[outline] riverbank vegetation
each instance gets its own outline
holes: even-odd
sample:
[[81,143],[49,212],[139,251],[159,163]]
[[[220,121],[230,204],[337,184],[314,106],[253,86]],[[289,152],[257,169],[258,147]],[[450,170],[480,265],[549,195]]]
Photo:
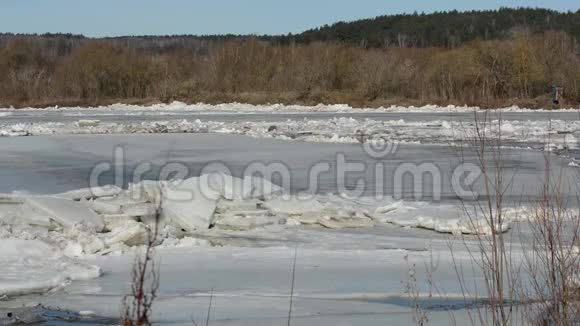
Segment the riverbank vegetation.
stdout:
[[537,33],[527,27],[511,29],[509,36],[488,40],[480,38],[455,46],[388,46],[380,48],[357,46],[348,41],[275,42],[259,37],[190,38],[185,37],[93,39],[70,35],[19,36],[12,35],[0,37],[0,107],[8,106],[97,105],[119,102],[145,104],[172,101],[218,103],[226,102],[316,104],[346,103],[355,106],[375,107],[393,105],[452,104],[491,107],[518,105],[528,107],[551,107],[550,90],[553,85],[563,86],[564,106],[578,106],[580,101],[580,48],[576,37],[564,31],[546,31]]

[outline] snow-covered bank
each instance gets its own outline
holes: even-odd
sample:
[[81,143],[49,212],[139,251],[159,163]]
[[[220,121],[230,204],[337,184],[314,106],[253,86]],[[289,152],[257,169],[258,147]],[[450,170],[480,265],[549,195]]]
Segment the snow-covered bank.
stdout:
[[[380,139],[392,142],[434,144],[451,144],[473,138],[477,132],[475,124],[459,121],[437,120],[432,121],[410,122],[403,120],[382,120],[346,118],[342,117],[322,120],[289,120],[281,122],[224,121],[203,121],[199,119],[194,120],[141,122],[135,123],[104,123],[97,120],[80,120],[73,122],[22,123],[11,125],[0,125],[0,136],[33,136],[63,134],[127,134],[150,133],[209,133],[238,134],[258,138],[265,138],[285,140],[295,140],[311,142],[358,143],[374,139]],[[501,137],[503,142],[524,145],[528,143],[542,144],[548,141],[551,148],[576,148],[580,134],[580,120],[567,121],[563,120],[542,121],[518,120],[505,121],[493,120],[485,124],[486,138],[491,139]]]
[[[120,103],[106,106],[90,107],[59,107],[57,106],[40,109],[34,108],[23,108],[19,109],[9,108],[0,108],[0,111],[26,111],[43,110],[47,111],[72,110],[80,111],[85,110],[117,111],[136,110],[159,111],[182,111],[233,112],[237,113],[252,112],[348,112],[352,111],[361,112],[466,112],[470,112],[481,109],[477,107],[447,105],[449,106],[428,105],[417,107],[413,106],[407,107],[393,105],[389,107],[369,108],[360,108],[354,107],[344,104],[335,104],[331,105],[319,104],[314,106],[274,104],[262,105],[256,105],[240,103],[227,103],[215,105],[201,103],[195,104],[188,104],[176,101],[168,104],[157,104],[146,106],[122,104]],[[497,109],[506,112],[521,112],[542,111],[511,106]],[[574,110],[574,108],[565,108],[558,110],[549,110],[553,112],[563,112]]]

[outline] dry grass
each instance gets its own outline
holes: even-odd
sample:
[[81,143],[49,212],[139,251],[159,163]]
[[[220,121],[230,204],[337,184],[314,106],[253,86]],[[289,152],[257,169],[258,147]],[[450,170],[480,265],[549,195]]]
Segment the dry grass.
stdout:
[[155,260],[155,247],[159,234],[160,204],[159,206],[154,225],[149,228],[148,237],[143,253],[136,256],[131,275],[131,293],[123,298],[123,309],[121,319],[123,326],[144,326],[151,325],[151,316],[154,303],[157,297],[157,292],[159,288],[159,267]]
[[[516,172],[510,175],[506,170],[500,129],[492,132],[500,137],[488,137],[490,130],[485,116],[479,120],[475,120],[475,132],[469,135],[461,134],[461,139],[469,145],[459,151],[460,157],[468,151],[475,154],[483,174],[480,180],[483,184],[482,200],[477,202],[463,202],[463,207],[474,229],[481,225],[490,231],[485,234],[460,238],[450,237],[449,245],[458,282],[467,305],[475,300],[486,303],[466,310],[472,325],[552,325],[559,326],[578,325],[580,318],[580,217],[577,195],[572,198],[564,196],[565,190],[577,194],[579,188],[566,188],[574,184],[555,166],[550,151],[544,151],[544,175],[539,182],[540,198],[532,202],[522,197],[519,203],[507,202],[505,196]],[[506,234],[501,229],[508,223],[506,211],[511,205],[520,206],[523,200],[530,209],[522,214],[526,219]],[[415,306],[412,320],[415,324],[424,325],[429,318],[419,306]],[[457,239],[471,259],[466,263],[457,258]],[[417,279],[412,276],[409,291],[412,298],[419,295],[413,291],[417,286]],[[474,281],[474,275],[482,275],[482,283]],[[436,280],[429,276],[428,284],[436,284]],[[455,324],[454,315],[450,313],[450,324]],[[430,275],[431,266],[426,264],[426,273]],[[546,144],[552,143],[549,135]]]

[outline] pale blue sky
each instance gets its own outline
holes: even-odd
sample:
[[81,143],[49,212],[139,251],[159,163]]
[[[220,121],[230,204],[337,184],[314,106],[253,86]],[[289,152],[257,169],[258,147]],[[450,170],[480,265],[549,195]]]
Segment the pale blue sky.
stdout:
[[352,20],[380,15],[414,11],[427,12],[449,10],[491,9],[502,7],[516,7],[521,6],[550,8],[563,11],[580,9],[580,0],[529,0],[525,1],[513,0],[489,0],[484,1],[452,0],[431,1],[425,0],[291,0],[284,1],[272,0],[85,0],[0,0],[0,32],[27,33],[68,32],[90,36],[144,35],[157,34],[285,34],[289,32],[296,33],[310,28],[343,20]]

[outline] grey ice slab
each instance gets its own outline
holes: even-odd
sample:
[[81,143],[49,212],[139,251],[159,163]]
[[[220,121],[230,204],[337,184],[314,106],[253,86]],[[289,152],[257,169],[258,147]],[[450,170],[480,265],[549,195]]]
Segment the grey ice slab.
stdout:
[[[188,168],[188,176],[197,176],[208,163],[220,162],[227,166],[235,176],[240,176],[248,165],[254,163],[262,164],[281,163],[288,168],[291,176],[289,187],[294,192],[308,189],[310,168],[319,163],[330,163],[331,170],[320,175],[316,189],[318,193],[338,192],[352,189],[359,179],[365,182],[364,195],[372,195],[377,193],[402,195],[409,199],[414,191],[412,178],[405,176],[397,188],[396,172],[404,164],[433,164],[441,176],[434,179],[429,177],[423,178],[422,200],[433,200],[433,190],[441,189],[442,201],[456,200],[457,196],[450,185],[452,172],[461,161],[456,148],[446,146],[410,145],[400,146],[397,152],[383,159],[375,159],[368,156],[358,144],[327,144],[257,139],[236,135],[210,134],[152,134],[148,135],[64,135],[35,137],[0,138],[0,193],[20,190],[43,193],[55,193],[88,187],[90,173],[98,163],[109,162],[121,166],[123,171],[122,181],[124,185],[133,180],[132,172],[139,163],[150,162],[153,170],[145,174],[145,179],[159,179],[160,169],[168,163],[178,163]],[[506,149],[503,155],[504,183],[510,187],[505,196],[512,201],[521,201],[537,199],[545,169],[544,154],[535,151]],[[573,200],[578,193],[576,185],[579,169],[570,167],[560,158],[552,156],[552,173],[560,175],[565,182],[564,195]],[[349,163],[363,163],[366,171],[347,174],[342,188],[337,171],[338,155],[343,155]],[[114,184],[116,179],[113,171],[108,171],[99,178],[99,185]],[[125,149],[125,161],[112,162],[113,151],[118,145]],[[477,158],[474,153],[468,151],[463,153],[463,161],[477,163]],[[384,175],[381,183],[375,172],[378,164],[383,164]],[[481,194],[485,194],[481,179],[473,186]]]

